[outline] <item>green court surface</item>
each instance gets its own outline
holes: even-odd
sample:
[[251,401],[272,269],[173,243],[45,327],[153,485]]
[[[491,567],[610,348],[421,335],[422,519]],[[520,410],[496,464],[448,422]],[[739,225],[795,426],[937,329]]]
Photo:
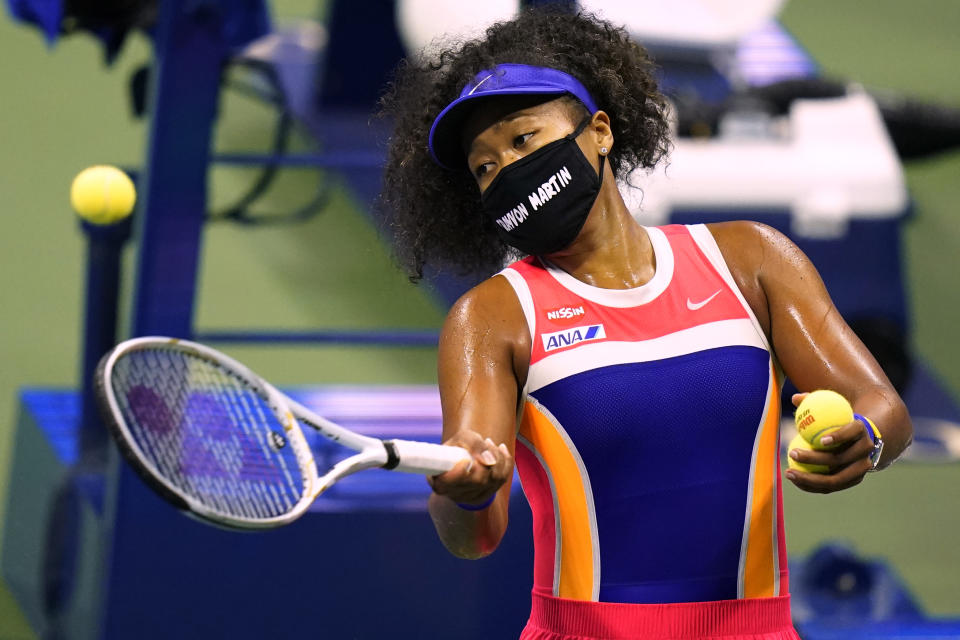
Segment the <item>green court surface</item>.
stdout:
[[[77,379],[83,275],[83,242],[66,200],[71,176],[89,164],[110,163],[135,167],[143,162],[146,127],[129,116],[125,86],[132,70],[150,59],[149,43],[139,37],[130,41],[114,67],[105,68],[98,45],[86,37],[71,37],[48,51],[38,31],[17,26],[0,13],[0,226],[2,326],[0,345],[0,496],[5,496],[17,388],[27,385],[75,385]],[[218,328],[260,326],[292,328],[439,327],[443,314],[427,293],[408,284],[391,265],[387,250],[345,191],[338,190],[330,209],[304,226],[249,230],[218,224],[208,227],[197,315],[197,326]],[[829,496],[807,495],[785,485],[789,549],[800,554],[828,537],[851,540],[862,553],[888,557],[931,613],[960,615],[960,549],[955,542],[960,525],[960,465],[920,466],[904,464],[870,477],[856,489]],[[952,0],[895,1],[795,0],[785,10],[783,20],[829,74],[960,106],[956,69],[960,61],[960,5]],[[960,246],[955,204],[960,198],[960,152],[908,165],[907,174],[917,213],[907,226],[905,248],[916,349],[960,392],[960,307],[952,261]],[[429,383],[435,381],[434,350],[329,347],[269,349],[246,346],[229,350],[277,383]],[[267,146],[273,121],[271,112],[246,97],[226,97],[216,143],[220,149],[261,149]],[[308,199],[315,178],[308,172],[289,172],[264,205],[276,210]],[[6,587],[0,583],[0,640],[33,638]],[[230,201],[249,182],[250,174],[219,169],[213,172],[214,207]],[[273,3],[280,19],[311,15],[320,3],[286,0]]]

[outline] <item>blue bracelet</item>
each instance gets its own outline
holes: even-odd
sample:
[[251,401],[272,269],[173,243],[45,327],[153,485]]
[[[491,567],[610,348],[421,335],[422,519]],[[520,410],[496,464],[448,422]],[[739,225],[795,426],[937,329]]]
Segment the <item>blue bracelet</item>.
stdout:
[[489,499],[482,503],[478,505],[462,503],[455,503],[459,508],[470,511],[478,511],[483,510],[490,506],[497,496],[497,492],[494,492]]
[[876,442],[877,435],[875,432],[875,428],[870,420],[864,416],[856,413],[854,413],[854,418],[859,421],[863,424],[871,440],[875,444]]

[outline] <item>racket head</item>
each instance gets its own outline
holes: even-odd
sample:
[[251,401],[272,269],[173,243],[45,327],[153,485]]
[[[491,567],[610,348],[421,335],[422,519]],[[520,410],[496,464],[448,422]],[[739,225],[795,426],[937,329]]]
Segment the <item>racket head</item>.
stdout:
[[178,508],[206,522],[233,529],[259,529],[279,526],[295,520],[308,508],[318,492],[319,484],[313,454],[283,395],[236,360],[204,345],[166,337],[146,337],[125,341],[103,357],[96,372],[96,392],[103,417],[124,458],[159,495]]

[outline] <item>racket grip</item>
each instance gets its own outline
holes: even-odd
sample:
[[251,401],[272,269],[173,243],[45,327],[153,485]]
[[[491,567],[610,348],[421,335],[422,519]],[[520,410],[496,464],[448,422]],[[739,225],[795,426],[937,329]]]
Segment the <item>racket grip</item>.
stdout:
[[472,457],[466,450],[460,447],[442,445],[430,443],[395,439],[388,441],[393,447],[399,462],[392,470],[427,475],[436,475],[449,470],[462,460],[468,460]]

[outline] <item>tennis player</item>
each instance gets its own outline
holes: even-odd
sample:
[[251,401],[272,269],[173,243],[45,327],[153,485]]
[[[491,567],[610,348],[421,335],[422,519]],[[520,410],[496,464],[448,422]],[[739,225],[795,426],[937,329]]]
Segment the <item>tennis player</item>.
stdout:
[[906,409],[877,363],[840,317],[810,260],[783,235],[757,222],[641,227],[629,213],[616,183],[636,167],[653,167],[669,147],[665,108],[648,55],[621,30],[588,15],[569,15],[540,9],[489,28],[484,38],[445,51],[432,62],[407,61],[385,97],[385,111],[395,117],[382,200],[391,214],[400,257],[415,280],[428,265],[492,274],[452,306],[438,348],[445,443],[468,448],[474,459],[432,479],[430,512],[442,542],[454,555],[476,559],[494,551],[505,532],[514,463],[532,509],[535,551],[532,611],[521,638],[529,640],[711,638],[767,640],[798,639],[791,624],[778,452],[779,396],[785,375],[803,390],[830,388],[847,397],[860,417],[834,434],[832,451],[792,452],[799,461],[828,465],[829,473],[785,472],[801,490],[824,493],[847,489],[893,461],[910,442],[912,429]]

